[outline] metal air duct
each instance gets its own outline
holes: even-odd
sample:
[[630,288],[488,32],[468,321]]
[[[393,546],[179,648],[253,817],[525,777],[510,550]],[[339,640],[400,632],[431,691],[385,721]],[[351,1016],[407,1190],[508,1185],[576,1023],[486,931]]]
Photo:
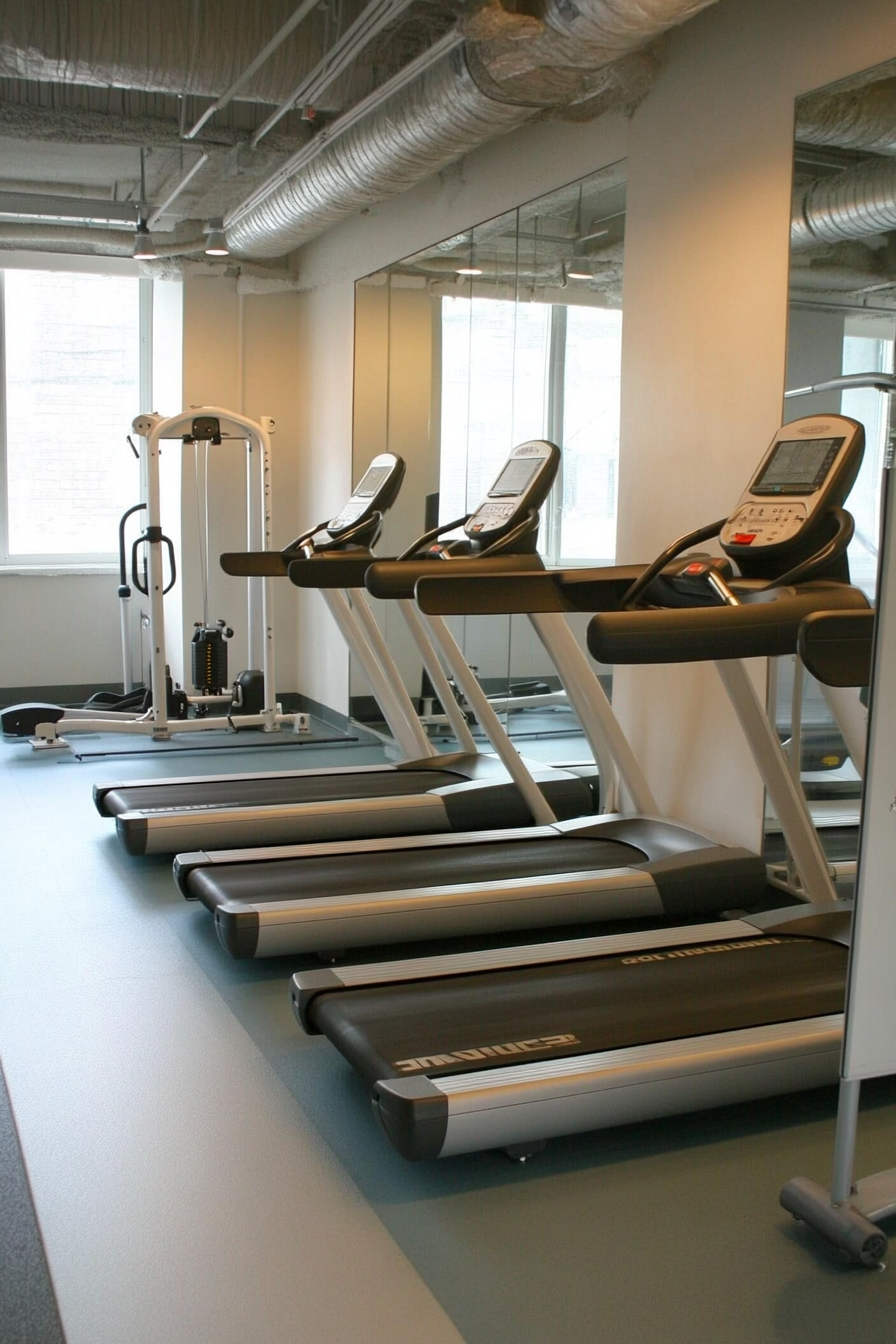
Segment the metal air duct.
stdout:
[[853,168],[819,179],[797,194],[792,214],[791,237],[792,246],[797,249],[810,247],[822,243],[835,243],[896,230],[896,161],[882,159],[877,161],[870,160]]
[[797,102],[796,139],[800,143],[896,155],[896,78],[887,78],[863,87],[833,94],[821,92],[804,96]]
[[[506,13],[494,4],[488,8],[490,38],[445,56],[358,125],[345,132],[285,181],[280,180],[226,219],[228,245],[235,254],[260,258],[280,257],[358,209],[401,193],[489,140],[511,130],[546,109],[590,99],[613,84],[613,63],[711,4],[716,0],[564,0],[546,0],[540,20]],[[466,28],[475,34],[475,15]],[[501,36],[506,21],[510,36]]]

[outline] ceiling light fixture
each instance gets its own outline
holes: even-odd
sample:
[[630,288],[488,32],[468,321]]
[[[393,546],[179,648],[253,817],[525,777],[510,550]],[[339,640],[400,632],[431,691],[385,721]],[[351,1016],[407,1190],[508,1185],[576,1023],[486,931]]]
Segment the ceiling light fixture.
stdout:
[[592,280],[594,277],[592,272],[586,271],[579,269],[570,269],[566,271],[567,278],[571,279],[588,280]]
[[219,218],[211,220],[204,230],[207,236],[204,252],[208,256],[221,257],[230,255],[223,228],[223,220]]
[[134,245],[132,255],[135,260],[148,260],[156,258],[157,254],[153,244],[151,236],[144,218],[140,217],[138,220]]
[[134,246],[132,254],[133,258],[139,260],[148,260],[153,259],[157,256],[147,224],[146,215],[145,150],[141,146],[140,153],[140,188],[141,192]]
[[464,267],[456,268],[455,274],[462,276],[468,276],[473,277],[482,275],[483,273],[482,268],[471,265]]

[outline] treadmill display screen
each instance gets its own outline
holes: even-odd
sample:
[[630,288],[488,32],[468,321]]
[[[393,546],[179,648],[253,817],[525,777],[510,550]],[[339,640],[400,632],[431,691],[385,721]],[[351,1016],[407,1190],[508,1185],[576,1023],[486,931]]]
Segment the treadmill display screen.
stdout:
[[369,498],[374,496],[388,476],[390,468],[386,466],[370,467],[353,493],[355,497]]
[[782,440],[776,446],[762,473],[751,487],[751,493],[758,495],[796,495],[813,493],[822,485],[838,452],[844,441],[843,437],[807,440]]
[[544,457],[520,457],[509,461],[492,487],[489,491],[489,498],[500,496],[517,496],[521,494],[544,461]]

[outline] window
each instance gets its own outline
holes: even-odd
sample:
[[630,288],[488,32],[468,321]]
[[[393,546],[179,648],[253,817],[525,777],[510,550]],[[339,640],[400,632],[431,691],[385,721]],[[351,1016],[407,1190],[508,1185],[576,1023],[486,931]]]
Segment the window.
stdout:
[[[866,448],[862,466],[846,506],[854,516],[856,529],[849,551],[850,573],[853,581],[873,600],[876,586],[881,503],[880,488],[890,417],[890,396],[872,388],[848,390],[841,395],[841,412],[858,420],[866,427]],[[893,372],[894,354],[894,329],[892,319],[880,318],[875,323],[846,319],[843,343],[842,373]]]
[[146,349],[152,284],[130,275],[70,271],[10,269],[0,273],[2,330],[2,391],[0,499],[0,562],[9,567],[112,562],[117,554],[117,525],[122,512],[140,499],[138,464],[125,439],[134,416],[144,407],[141,385],[141,347]]
[[487,297],[446,297],[442,299],[442,402],[440,476],[440,520],[456,518],[479,503],[511,447],[528,438],[549,438],[563,448],[561,472],[545,517],[539,548],[553,563],[612,562],[615,554],[622,316],[620,309],[498,300]]

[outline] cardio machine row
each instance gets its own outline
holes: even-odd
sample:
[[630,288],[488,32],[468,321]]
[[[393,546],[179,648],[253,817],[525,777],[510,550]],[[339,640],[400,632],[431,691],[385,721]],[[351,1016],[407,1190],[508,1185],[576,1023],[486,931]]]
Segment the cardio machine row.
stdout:
[[[865,599],[844,581],[849,519],[840,509],[862,458],[862,428],[840,416],[783,427],[730,518],[683,540],[681,550],[717,533],[740,574],[688,557],[676,566],[672,547],[649,570],[502,574],[494,563],[461,578],[458,564],[428,566],[414,584],[420,605],[435,618],[454,611],[525,611],[551,650],[571,702],[578,711],[600,688],[575,644],[561,634],[565,610],[596,610],[588,646],[604,662],[716,659],[801,869],[805,892],[821,908],[789,911],[773,926],[744,921],[635,936],[621,950],[612,939],[507,949],[497,953],[301,973],[293,985],[294,1005],[306,1030],[325,1031],[368,1081],[382,1125],[406,1156],[437,1156],[484,1146],[531,1144],[554,1133],[823,1082],[836,1055],[842,999],[843,913],[835,903],[820,847],[747,680],[737,669],[736,657],[792,651],[800,619],[812,610],[862,607]],[[279,851],[179,856],[181,884],[215,910],[221,940],[239,955],[341,948],[410,937],[534,926],[625,915],[693,915],[755,904],[766,884],[759,856],[729,849],[661,819],[611,714],[596,754],[611,742],[625,793],[648,798],[647,817],[617,815],[508,832],[317,845]],[[614,1002],[625,1023],[606,1035],[607,990],[592,978],[620,960],[624,967],[655,967],[633,1027],[631,969],[617,976]],[[665,1011],[685,993],[695,966],[716,968],[734,996],[726,1011],[708,981],[690,1018]],[[619,611],[636,574],[635,592],[672,609]],[[619,1101],[619,1067],[628,1068],[630,1110],[606,1107],[607,1085]],[[645,854],[643,836],[652,831],[660,847],[657,858]],[[431,864],[439,859],[451,881],[433,884]],[[578,976],[578,1004],[567,998],[572,967]],[[582,1012],[597,1016],[597,1031],[585,1027]],[[546,852],[533,869],[526,865],[539,848]],[[693,896],[707,871],[706,896]]]
[[[552,1136],[833,1083],[838,1076],[849,929],[849,907],[838,900],[798,789],[776,772],[781,750],[737,657],[795,650],[803,619],[813,610],[844,612],[802,628],[802,648],[823,651],[827,667],[815,666],[844,685],[867,664],[867,602],[848,585],[844,554],[852,523],[840,507],[854,479],[863,448],[861,426],[830,415],[783,427],[721,534],[723,549],[738,560],[739,578],[723,577],[700,561],[686,561],[681,576],[669,578],[667,553],[652,567],[686,604],[690,582],[702,579],[719,604],[604,612],[592,620],[587,641],[594,656],[613,662],[715,661],[800,865],[807,905],[688,927],[302,972],[292,978],[295,1016],[307,1032],[325,1034],[366,1083],[383,1133],[407,1159],[433,1158],[500,1146],[518,1157],[536,1150]],[[461,596],[450,577],[428,579],[417,588],[421,605],[443,612],[457,609]],[[523,580],[496,576],[485,602],[508,609]],[[850,636],[843,659],[824,632],[839,620]]]
[[[214,915],[218,936],[228,951],[239,957],[341,952],[352,947],[458,935],[487,934],[617,918],[685,919],[759,904],[766,895],[766,869],[761,857],[657,815],[658,808],[588,664],[566,627],[563,611],[619,607],[620,572],[609,570],[454,576],[447,564],[416,582],[419,601],[433,613],[506,610],[525,611],[552,654],[561,680],[598,756],[609,740],[630,809],[500,832],[476,831],[449,836],[413,836],[335,844],[180,854],[174,865],[183,894],[201,900]],[[688,656],[703,658],[790,651],[795,640],[795,621],[818,606],[865,604],[862,596],[843,582],[790,585],[782,593],[769,585],[800,556],[831,545],[829,510],[816,508],[809,521],[770,558],[775,541],[754,550],[737,522],[721,529],[725,549],[745,551],[741,587],[751,599],[735,608],[694,608],[693,602],[706,602],[707,583],[724,583],[716,566],[687,559],[657,587],[656,578],[671,557],[638,580],[655,597],[682,605],[663,614],[661,631],[652,612],[647,630],[635,632],[631,643],[669,661],[696,619],[720,621]],[[764,714],[750,728],[753,749],[806,881],[828,895],[826,868],[814,833],[802,814],[785,763],[761,737]],[[862,450],[855,434],[844,440],[829,470],[831,498],[840,499]],[[588,711],[593,703],[602,706],[599,724]],[[838,525],[836,547],[845,546],[847,535]],[[621,619],[641,621],[637,611]]]

